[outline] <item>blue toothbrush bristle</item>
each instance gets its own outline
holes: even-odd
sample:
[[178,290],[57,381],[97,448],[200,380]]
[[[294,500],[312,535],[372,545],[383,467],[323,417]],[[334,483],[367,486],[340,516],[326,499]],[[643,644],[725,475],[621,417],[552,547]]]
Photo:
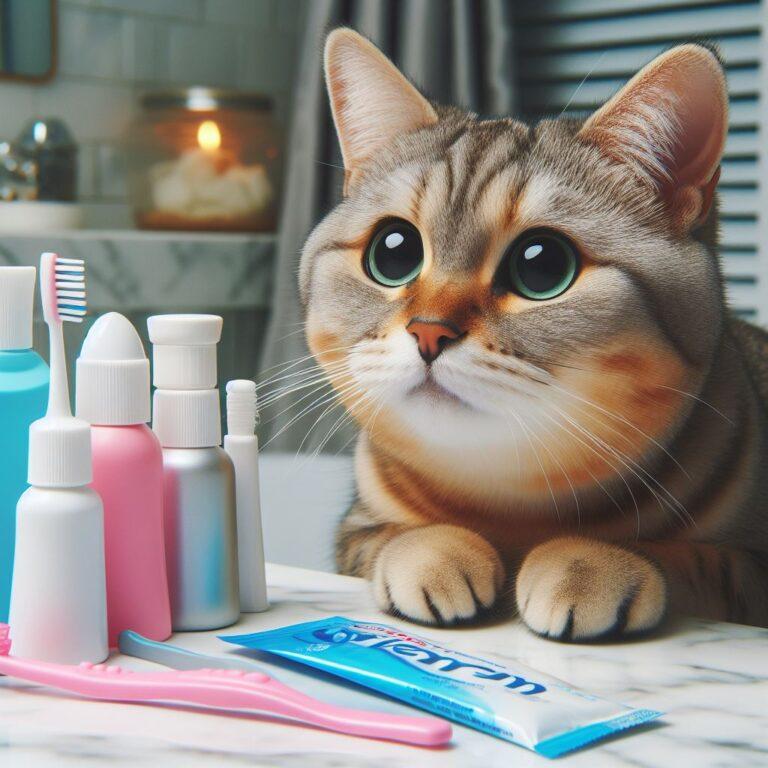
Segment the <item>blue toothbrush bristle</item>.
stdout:
[[87,312],[87,307],[85,283],[85,272],[84,261],[79,259],[72,259],[57,257],[55,267],[57,310],[59,315],[63,321],[76,322],[81,323]]

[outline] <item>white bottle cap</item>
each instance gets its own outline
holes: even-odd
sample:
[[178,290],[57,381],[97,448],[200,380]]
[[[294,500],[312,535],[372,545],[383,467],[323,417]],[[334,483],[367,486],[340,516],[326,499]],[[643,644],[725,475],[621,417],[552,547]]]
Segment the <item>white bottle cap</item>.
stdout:
[[221,413],[218,389],[194,390],[169,390],[157,389],[154,394],[153,403],[153,420],[152,427],[163,448],[199,448],[219,446],[221,442]]
[[31,349],[33,342],[33,320],[34,290],[36,275],[36,268],[31,266],[1,266],[0,271],[0,350],[20,350]]
[[156,388],[176,390],[201,390],[214,388],[217,384],[216,346],[220,340],[223,322],[222,318],[215,315],[170,314],[152,316],[147,320],[150,339],[153,345],[153,382]]
[[150,386],[149,363],[137,331],[127,318],[117,312],[110,312],[100,317],[93,325],[85,338],[77,364],[76,415],[91,424],[100,425],[130,425],[146,423],[150,420]]
[[227,383],[226,387],[227,433],[231,436],[254,436],[258,419],[256,385],[254,381],[248,380],[234,380]]
[[58,487],[63,488],[84,486],[89,484],[92,480],[91,441],[91,429],[88,423],[80,419],[70,417],[62,418],[46,417],[31,423],[29,435],[29,456],[28,481],[30,485],[38,487]]

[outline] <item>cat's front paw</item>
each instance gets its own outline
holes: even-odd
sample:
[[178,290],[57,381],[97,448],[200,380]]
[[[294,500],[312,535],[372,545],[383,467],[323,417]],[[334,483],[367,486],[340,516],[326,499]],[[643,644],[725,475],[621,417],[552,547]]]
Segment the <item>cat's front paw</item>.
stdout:
[[410,530],[396,536],[383,547],[376,560],[373,577],[373,590],[378,603],[382,609],[421,623],[446,625],[469,620],[494,604],[505,578],[504,568],[495,549],[481,536],[460,527],[448,525],[434,525]]
[[586,641],[630,636],[651,630],[661,622],[666,609],[666,585],[662,574],[657,567],[643,557],[619,546],[581,538],[567,537],[549,541],[533,549],[524,560],[516,581],[516,599],[520,615],[530,629],[540,635],[563,641]]

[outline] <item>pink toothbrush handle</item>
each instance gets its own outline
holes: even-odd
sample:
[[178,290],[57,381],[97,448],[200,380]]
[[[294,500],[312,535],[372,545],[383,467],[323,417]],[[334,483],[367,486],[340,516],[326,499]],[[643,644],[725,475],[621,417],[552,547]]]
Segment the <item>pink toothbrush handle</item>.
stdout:
[[425,746],[439,746],[448,742],[453,734],[450,724],[437,718],[398,716],[333,706],[307,696],[261,673],[222,669],[147,673],[134,672],[114,666],[84,664],[71,666],[0,656],[0,674],[61,689],[87,697],[125,702],[174,701],[233,711],[251,710],[278,715],[329,730],[357,736],[396,741]]

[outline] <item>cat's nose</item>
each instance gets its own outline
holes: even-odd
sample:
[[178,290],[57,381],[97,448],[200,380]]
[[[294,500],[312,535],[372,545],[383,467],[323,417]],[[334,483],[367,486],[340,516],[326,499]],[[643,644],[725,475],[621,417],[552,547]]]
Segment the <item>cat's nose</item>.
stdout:
[[429,364],[436,359],[448,344],[460,338],[463,334],[456,325],[449,321],[439,320],[426,320],[419,318],[413,318],[405,328],[417,341],[420,354],[424,361]]

